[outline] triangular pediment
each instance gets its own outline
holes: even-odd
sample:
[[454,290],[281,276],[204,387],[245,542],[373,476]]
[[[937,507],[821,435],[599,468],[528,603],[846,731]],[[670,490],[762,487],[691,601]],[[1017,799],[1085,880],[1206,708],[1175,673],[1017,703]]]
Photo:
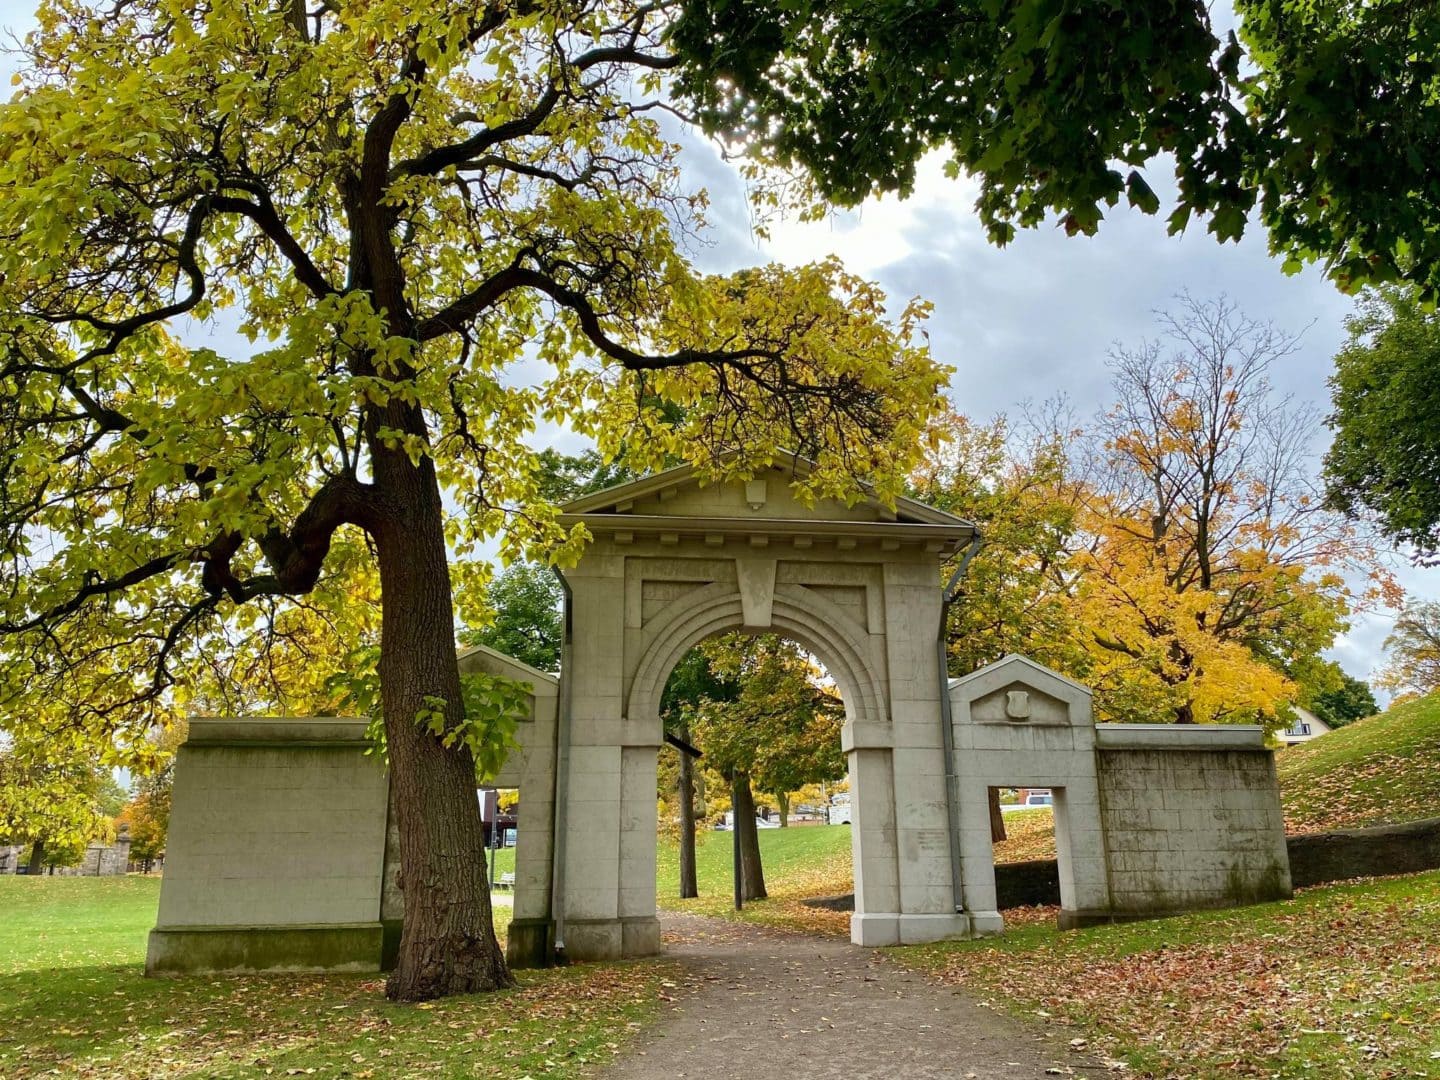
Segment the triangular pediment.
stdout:
[[685,465],[599,491],[566,504],[560,509],[568,517],[592,517],[598,515],[629,515],[640,519],[652,517],[805,521],[826,522],[888,523],[935,526],[973,533],[975,528],[970,522],[911,499],[900,498],[893,509],[871,497],[850,506],[838,500],[823,499],[810,506],[797,499],[791,485],[807,474],[811,463],[795,455],[788,455],[749,479],[703,483],[694,466]]

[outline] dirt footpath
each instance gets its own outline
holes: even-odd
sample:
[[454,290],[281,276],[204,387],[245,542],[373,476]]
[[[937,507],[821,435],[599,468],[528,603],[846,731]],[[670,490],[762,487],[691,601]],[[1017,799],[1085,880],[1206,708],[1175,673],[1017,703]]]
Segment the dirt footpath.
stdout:
[[[982,1005],[973,996],[911,973],[876,952],[837,941],[699,917],[664,915],[667,951],[686,971],[685,985],[675,988],[675,1011],[600,1074],[605,1080],[771,1080],[860,1080],[871,1077],[892,1080],[985,1080],[989,1078],[1102,1077],[1107,1070],[1071,1050],[1066,1041]],[[1043,972],[1021,971],[1017,978],[1043,978]]]

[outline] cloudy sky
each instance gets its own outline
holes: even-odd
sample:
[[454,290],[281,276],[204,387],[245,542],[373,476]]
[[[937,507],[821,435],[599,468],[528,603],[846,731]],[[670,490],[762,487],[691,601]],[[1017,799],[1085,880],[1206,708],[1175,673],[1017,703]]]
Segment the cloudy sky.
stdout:
[[[973,210],[974,184],[944,179],[938,160],[927,162],[910,199],[875,201],[816,224],[781,223],[764,242],[754,235],[742,180],[711,146],[693,135],[679,133],[686,146],[689,178],[712,195],[710,243],[694,251],[695,261],[706,271],[726,271],[769,260],[801,264],[834,252],[854,272],[879,281],[898,303],[918,294],[936,305],[929,329],[936,357],[956,369],[950,393],[958,409],[977,418],[1013,410],[1022,402],[1065,396],[1082,418],[1107,402],[1106,352],[1117,342],[1133,344],[1155,335],[1154,313],[1185,289],[1201,299],[1228,293],[1251,316],[1303,336],[1301,348],[1270,373],[1277,390],[1324,409],[1328,404],[1326,380],[1352,304],[1313,270],[1288,278],[1267,251],[1264,234],[1255,229],[1239,244],[1219,245],[1197,224],[1183,237],[1166,236],[1163,219],[1116,208],[1095,238],[1071,238],[1052,226],[1022,234],[1005,250],[988,246]],[[1332,654],[1349,672],[1367,678],[1378,661],[1391,618],[1378,614],[1360,616]],[[1412,594],[1440,597],[1440,570],[1413,570],[1401,564],[1401,578]],[[30,23],[31,0],[0,0],[0,26],[22,32]],[[1150,184],[1165,200],[1166,176],[1150,175]],[[0,57],[0,75],[8,81],[9,58]],[[561,432],[548,436],[563,444],[569,441]]]
[[[1082,419],[1109,402],[1108,353],[1115,343],[1134,344],[1157,335],[1155,315],[1184,290],[1203,300],[1226,294],[1250,316],[1301,337],[1300,348],[1270,371],[1276,391],[1327,412],[1331,359],[1346,337],[1344,322],[1354,306],[1314,269],[1289,277],[1269,254],[1263,231],[1253,228],[1242,242],[1221,245],[1195,223],[1182,237],[1167,236],[1164,220],[1168,176],[1156,171],[1147,178],[1162,199],[1162,213],[1155,218],[1117,206],[1093,238],[1069,237],[1053,225],[1022,233],[1004,250],[989,245],[973,209],[977,188],[970,180],[947,181],[938,158],[926,162],[911,198],[876,200],[817,224],[785,223],[763,242],[753,235],[740,176],[713,148],[694,136],[686,139],[691,175],[713,195],[713,245],[695,254],[705,269],[726,270],[761,261],[804,262],[836,253],[851,270],[880,282],[897,302],[918,294],[936,305],[929,327],[933,351],[955,371],[949,394],[959,411],[982,418],[1063,395]],[[1378,664],[1393,615],[1377,613],[1359,615],[1331,653],[1352,675],[1367,679]],[[1409,592],[1428,598],[1440,596],[1440,570],[1414,570],[1397,558],[1398,574]],[[1329,434],[1317,430],[1316,469]]]

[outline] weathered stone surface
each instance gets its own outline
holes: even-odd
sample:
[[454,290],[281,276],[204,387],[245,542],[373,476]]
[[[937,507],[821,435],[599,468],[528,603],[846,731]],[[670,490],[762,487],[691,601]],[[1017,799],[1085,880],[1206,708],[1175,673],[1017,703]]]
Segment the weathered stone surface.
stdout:
[[1248,733],[1253,745],[1246,750],[1233,732],[1224,740],[1198,726],[1144,731],[1140,741],[1125,741],[1124,748],[1106,749],[1106,733],[1101,733],[1098,755],[1102,810],[1114,914],[1145,914],[1234,905],[1289,897],[1291,884],[1273,752],[1265,749],[1258,729]]
[[145,971],[148,975],[205,972],[256,971],[315,972],[372,972],[382,970],[385,930],[379,922],[359,925],[277,926],[255,927],[233,926],[156,929],[150,932]]
[[1364,829],[1290,836],[1288,844],[1292,882],[1296,888],[1359,877],[1408,873],[1440,868],[1440,817],[1415,822]]

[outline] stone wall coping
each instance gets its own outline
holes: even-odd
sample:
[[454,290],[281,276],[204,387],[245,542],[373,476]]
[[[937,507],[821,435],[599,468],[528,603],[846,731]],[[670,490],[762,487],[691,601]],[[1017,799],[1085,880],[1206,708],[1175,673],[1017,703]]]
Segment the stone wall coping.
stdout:
[[366,737],[367,720],[348,717],[194,717],[189,720],[189,732],[185,745],[192,747],[242,744],[325,745],[367,745],[369,741]]
[[1102,723],[1095,725],[1096,749],[1249,750],[1265,750],[1264,729],[1257,725],[1198,724],[1194,725],[1160,724]]

